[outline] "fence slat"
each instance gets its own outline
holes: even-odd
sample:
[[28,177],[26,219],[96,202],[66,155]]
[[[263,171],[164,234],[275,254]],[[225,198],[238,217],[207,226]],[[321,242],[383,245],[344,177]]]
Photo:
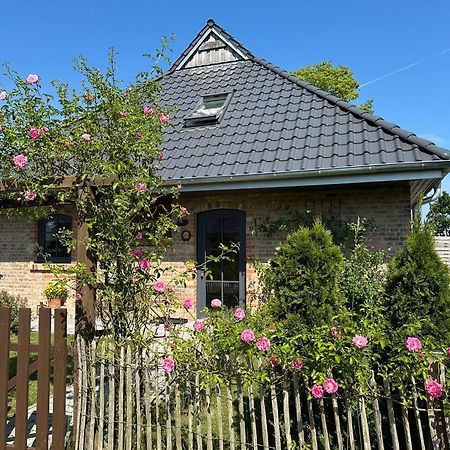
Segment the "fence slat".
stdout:
[[118,411],[118,435],[117,450],[123,450],[124,440],[124,406],[126,399],[125,400],[124,382],[125,376],[124,371],[125,349],[123,346],[120,348],[119,367],[119,387],[117,395]]
[[251,425],[252,441],[253,448],[256,449],[258,448],[257,427],[256,420],[255,402],[254,398],[253,385],[251,382],[248,387],[249,398],[250,418]]
[[200,399],[199,375],[196,372],[195,379],[195,414],[196,424],[197,450],[202,450],[203,448],[202,433],[201,422]]
[[181,419],[181,400],[179,386],[177,380],[175,383],[175,416],[176,438],[176,449],[179,450],[183,450],[182,445],[182,439],[181,428],[182,424]]
[[30,327],[31,309],[19,309],[19,326],[17,352],[17,377],[16,400],[15,444],[16,448],[21,449],[25,449],[27,445],[27,436],[28,432],[27,428],[28,420],[28,374],[29,358],[30,336]]
[[126,397],[126,426],[125,430],[126,442],[126,450],[132,450],[133,442],[133,428],[132,421],[133,417],[132,384],[132,369],[131,364],[132,358],[131,353],[131,349],[130,345],[127,345],[126,354],[126,379],[125,383]]
[[36,450],[48,450],[49,420],[50,377],[51,347],[51,310],[47,308],[39,308],[38,353],[37,404],[36,439]]
[[194,399],[192,383],[190,380],[187,383],[188,392],[189,396],[188,413],[188,448],[189,450],[193,450],[194,448],[194,434],[193,427],[194,405]]
[[212,429],[211,408],[211,395],[209,385],[206,389],[206,412],[207,418],[206,416],[207,422],[207,450],[213,450],[213,444]]
[[230,381],[226,386],[227,392],[228,415],[228,424],[229,438],[229,442],[230,450],[235,450],[235,437],[234,428],[233,409],[232,386]]
[[364,450],[371,450],[371,445],[370,438],[369,427],[367,419],[365,399],[364,396],[361,396],[358,402],[360,414],[362,431],[363,439],[363,446]]
[[387,409],[388,411],[389,425],[392,443],[393,450],[400,450],[395,420],[395,416],[394,411],[390,388],[388,381],[385,379],[383,379],[383,386],[384,392],[386,396]]
[[8,402],[9,361],[10,343],[10,330],[11,312],[10,308],[0,307],[0,343],[1,341],[0,350],[0,450],[6,450],[7,426]]
[[266,409],[265,401],[266,395],[266,391],[265,387],[262,383],[260,389],[260,400],[261,420],[262,432],[263,442],[263,446],[264,450],[269,450],[268,427],[268,419]]
[[141,379],[140,375],[141,367],[139,355],[136,355],[135,372],[135,387],[136,393],[135,391],[136,417],[136,446],[140,449],[142,445],[142,426],[141,403]]
[[144,402],[145,406],[146,422],[146,450],[153,450],[152,424],[151,401],[151,387],[147,355],[144,349],[142,352],[144,365],[144,392],[145,398]]
[[352,406],[348,398],[346,398],[346,402],[347,424],[347,429],[348,441],[350,448],[350,450],[355,450],[356,446],[355,445],[354,433],[353,428],[353,423]]
[[378,389],[376,384],[374,372],[372,370],[371,377],[369,383],[372,390],[372,405],[374,413],[375,432],[376,434],[378,450],[384,450],[384,446],[382,424],[382,418],[378,398]]
[[88,353],[87,355],[90,368],[89,375],[89,383],[88,383],[90,394],[90,418],[88,428],[88,441],[86,449],[89,450],[94,450],[95,440],[95,427],[96,405],[96,341],[92,340],[89,344],[88,349]]
[[78,450],[84,450],[85,444],[85,437],[87,402],[87,372],[86,349],[86,344],[84,338],[80,335],[78,335],[77,340],[79,360],[79,365],[80,371],[79,382],[80,404],[80,408],[79,435],[77,443]]
[[160,417],[160,398],[159,375],[159,370],[157,369],[155,373],[155,378],[154,382],[155,390],[154,388],[155,394],[155,415],[157,435],[156,438],[156,444],[157,450],[162,450],[162,433]]
[[273,420],[275,439],[275,444],[276,450],[282,450],[281,444],[280,425],[279,418],[278,405],[276,389],[274,383],[271,383],[271,400],[273,416]]
[[216,408],[217,414],[218,436],[219,450],[224,450],[223,433],[223,426],[222,405],[222,397],[221,384],[219,383],[218,382],[217,387]]
[[433,400],[429,399],[427,399],[427,412],[430,431],[431,441],[432,446],[433,450],[440,450],[439,439],[439,437],[437,431],[437,423],[434,408],[434,404]]
[[409,424],[408,411],[406,407],[405,408],[405,403],[406,401],[404,397],[404,393],[402,389],[400,389],[401,397],[401,414],[404,433],[406,450],[413,450],[412,443],[410,426]]
[[115,363],[116,359],[115,352],[115,346],[111,343],[109,346],[110,357],[108,367],[108,430],[108,435],[107,450],[114,450],[115,448],[114,436],[115,424],[115,399],[116,395],[115,382]]
[[338,450],[343,450],[344,446],[343,443],[343,439],[339,414],[339,409],[338,402],[336,398],[335,394],[332,394],[331,399],[335,425],[337,442],[338,444]]
[[[314,419],[314,414],[312,401],[307,397],[307,409],[308,413],[309,425],[311,437],[311,442],[313,450],[318,450],[318,446],[317,435],[316,427]],[[308,389],[308,388],[305,379],[305,389],[307,393]]]
[[418,432],[421,449],[422,450],[426,450],[424,437],[423,432],[422,424],[418,403],[416,384],[414,376],[411,376],[412,388],[413,408],[416,424],[416,425]]
[[293,377],[294,389],[295,401],[296,411],[296,415],[298,434],[298,439],[300,448],[303,448],[305,446],[304,429],[302,414],[301,406],[300,389],[297,372],[294,372]]
[[164,375],[164,388],[166,408],[166,450],[172,450],[172,419],[171,412],[170,391],[169,374]]
[[237,379],[238,408],[239,418],[239,426],[240,434],[239,432],[240,438],[241,450],[246,450],[247,446],[246,445],[246,430],[245,426],[244,407],[244,402],[242,385],[242,381],[239,376]]
[[104,383],[105,377],[105,342],[102,342],[100,349],[100,369],[99,392],[99,415],[98,434],[98,438],[96,444],[98,450],[103,450],[104,436],[105,410],[105,387]]
[[286,440],[286,446],[290,449],[292,445],[292,442],[290,426],[290,422],[289,399],[289,384],[286,378],[283,381],[283,408],[284,424]]
[[320,414],[322,429],[323,438],[324,446],[325,450],[331,450],[330,445],[329,436],[326,418],[324,408],[324,403],[323,398],[320,398],[319,403]]

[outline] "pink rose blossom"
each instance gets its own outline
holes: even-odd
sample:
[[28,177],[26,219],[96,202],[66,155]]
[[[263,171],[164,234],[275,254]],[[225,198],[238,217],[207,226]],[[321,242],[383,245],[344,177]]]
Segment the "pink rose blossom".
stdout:
[[39,78],[38,75],[34,74],[29,74],[27,78],[26,77],[26,82],[29,84],[33,84],[37,82],[38,82]]
[[313,397],[318,399],[322,397],[323,395],[323,387],[319,385],[314,384],[311,389],[311,393]]
[[136,137],[139,138],[143,137],[142,136],[142,131],[137,131],[136,133]]
[[222,304],[222,302],[218,299],[213,299],[211,302],[211,307],[215,309],[217,309],[221,308]]
[[252,342],[255,338],[254,333],[251,329],[246,329],[244,330],[243,330],[240,337],[243,342],[248,343]]
[[36,196],[36,193],[32,191],[26,191],[24,194],[24,198],[27,202],[31,202],[35,200]]
[[84,96],[85,100],[88,102],[89,102],[93,101],[94,97],[91,93],[87,92]]
[[137,249],[132,250],[132,255],[138,258],[140,258],[141,257],[143,253],[141,249],[139,248],[135,248]]
[[448,347],[447,350],[447,355],[450,359],[450,347]]
[[416,337],[408,337],[407,342],[406,340],[405,345],[409,351],[412,351],[417,352],[422,348],[422,344],[420,340]]
[[296,370],[300,370],[302,369],[304,365],[304,361],[303,360],[298,358],[294,358],[291,362],[294,369]]
[[271,344],[269,339],[265,337],[261,337],[263,338],[259,338],[256,342],[256,347],[261,351],[266,351],[270,348]]
[[144,107],[144,110],[143,111],[145,115],[149,116],[153,114],[153,109],[149,107]]
[[164,158],[164,156],[163,152],[159,152],[157,158],[157,159],[160,163]]
[[29,137],[34,140],[38,138],[39,138],[40,133],[39,129],[35,128],[33,128],[29,130]]
[[169,121],[169,117],[167,116],[162,112],[160,112],[159,115],[159,120],[163,123],[168,123]]
[[138,240],[142,240],[143,238],[143,233],[141,232],[137,232],[136,235],[136,239]]
[[45,133],[49,131],[49,128],[45,126],[43,127],[42,127],[40,131],[43,133]]
[[82,296],[78,291],[75,296],[75,300],[77,301],[81,301],[82,297]]
[[194,330],[194,331],[198,332],[204,329],[204,323],[201,321],[196,321],[193,326]]
[[175,367],[175,363],[172,357],[166,357],[162,362],[161,366],[163,370],[167,373],[171,373],[174,369]]
[[244,310],[240,308],[237,308],[234,313],[234,318],[237,320],[243,320],[246,316],[246,314]]
[[443,385],[433,380],[429,380],[426,384],[425,389],[428,395],[432,398],[440,398],[443,392]]
[[147,270],[149,268],[150,264],[148,260],[147,259],[143,259],[139,261],[139,266],[141,270]]
[[154,283],[154,287],[155,291],[159,293],[163,293],[164,292],[166,288],[166,283],[164,282],[165,281],[159,280]]
[[121,111],[120,110],[119,115],[121,118],[125,118],[127,116],[127,112],[123,111]]
[[185,207],[181,207],[181,212],[183,216],[187,216],[191,214],[190,213],[188,209],[188,208]]
[[183,302],[183,305],[184,309],[188,310],[192,308],[193,306],[193,300],[189,298],[185,298]]
[[337,392],[338,388],[339,387],[337,383],[333,378],[328,378],[330,379],[326,379],[323,383],[323,387],[326,392],[330,394],[333,394]]
[[24,168],[28,164],[28,160],[27,157],[22,154],[20,154],[15,156],[14,155],[13,162],[16,167],[20,169]]
[[353,343],[355,347],[360,349],[365,347],[368,345],[368,341],[366,337],[361,335],[356,335],[353,339]]
[[83,140],[87,142],[91,140],[91,135],[87,133],[83,133],[81,137],[82,137]]
[[6,99],[8,94],[7,93],[6,91],[2,91],[1,93],[0,91],[0,100],[4,100]]
[[273,367],[277,367],[279,364],[279,360],[274,357],[276,356],[272,355],[269,357],[269,361]]
[[139,181],[136,185],[136,190],[141,194],[142,194],[146,193],[148,189],[146,183],[140,182]]

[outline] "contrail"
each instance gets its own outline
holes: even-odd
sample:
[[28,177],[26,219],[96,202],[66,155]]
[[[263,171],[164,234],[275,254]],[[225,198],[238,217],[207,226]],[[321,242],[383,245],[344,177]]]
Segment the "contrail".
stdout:
[[450,52],[450,48],[448,48],[434,55],[420,59],[412,63],[398,69],[369,81],[360,85],[360,89],[361,88],[374,83],[401,72],[411,68],[424,62],[436,56],[444,54]]

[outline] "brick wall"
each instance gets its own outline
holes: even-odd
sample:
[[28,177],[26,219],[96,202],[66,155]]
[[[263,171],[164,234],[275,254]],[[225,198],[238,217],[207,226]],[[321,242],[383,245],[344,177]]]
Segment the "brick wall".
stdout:
[[[267,261],[280,242],[280,237],[267,238],[262,235],[255,236],[250,233],[251,228],[268,216],[275,217],[279,214],[279,206],[289,204],[299,211],[312,210],[317,214],[339,216],[343,221],[354,220],[359,216],[373,220],[376,229],[369,236],[369,243],[375,248],[384,250],[389,254],[394,253],[402,244],[409,230],[410,222],[410,194],[408,185],[384,186],[370,185],[372,186],[354,188],[336,187],[324,189],[298,189],[209,193],[183,194],[180,201],[192,213],[188,218],[189,224],[174,235],[174,248],[167,256],[167,262],[179,270],[184,270],[184,261],[196,259],[196,216],[199,212],[222,208],[239,209],[246,212],[247,246],[247,285],[250,291],[257,285],[254,270],[250,263],[251,258]],[[44,300],[42,291],[52,277],[50,273],[43,270],[42,265],[35,264],[35,245],[37,241],[37,225],[32,220],[26,219],[7,220],[0,217],[0,288],[28,297],[30,307]],[[185,288],[178,288],[178,295],[196,298],[196,288],[194,280]],[[184,229],[191,232],[191,239],[186,242],[181,239],[181,233]],[[69,313],[73,313],[73,300],[69,299],[68,304]]]

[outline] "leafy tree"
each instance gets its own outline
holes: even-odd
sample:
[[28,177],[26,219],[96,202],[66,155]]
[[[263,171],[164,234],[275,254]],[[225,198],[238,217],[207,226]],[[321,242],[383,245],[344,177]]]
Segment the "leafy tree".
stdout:
[[330,324],[333,317],[342,306],[343,298],[339,288],[339,280],[343,266],[343,256],[339,247],[334,244],[330,232],[325,229],[321,222],[317,220],[311,228],[302,227],[290,235],[278,250],[274,254],[264,278],[265,286],[270,293],[269,306],[275,320],[282,323],[287,334],[297,333],[300,328],[306,329],[314,325]]
[[442,196],[432,205],[431,204],[430,210],[427,215],[427,219],[434,225],[435,229],[435,233],[440,236],[450,236],[450,196],[448,192],[443,192]]
[[[359,98],[359,94],[358,90],[360,85],[354,77],[353,73],[346,65],[333,66],[328,60],[324,62],[295,70],[292,74],[297,77],[347,102],[350,102]],[[373,99],[369,99],[358,107],[368,112],[373,113]]]
[[416,219],[413,224],[413,229],[404,246],[390,262],[387,276],[386,295],[387,309],[393,333],[397,331],[406,335],[413,333],[418,335],[434,337],[436,345],[440,343],[448,344],[450,336],[450,277],[449,270],[435,250],[434,231],[432,226],[428,223],[421,223],[421,219]]

